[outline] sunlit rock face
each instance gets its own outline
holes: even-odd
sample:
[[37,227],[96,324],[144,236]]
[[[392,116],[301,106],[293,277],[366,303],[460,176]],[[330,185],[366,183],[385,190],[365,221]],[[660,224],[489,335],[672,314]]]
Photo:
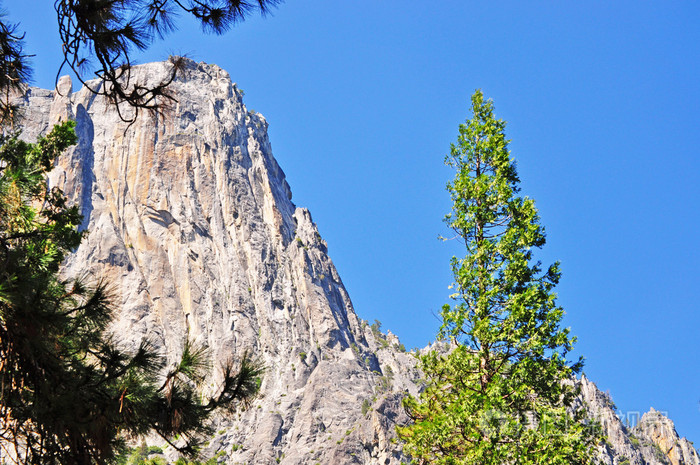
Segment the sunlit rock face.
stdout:
[[668,463],[675,465],[694,465],[700,463],[700,457],[697,451],[692,444],[685,438],[680,438],[675,429],[674,423],[669,419],[659,412],[652,408],[650,411],[644,414],[639,422],[633,430],[633,434],[656,446],[652,452],[655,455],[663,454],[668,459]]
[[[395,422],[404,420],[398,394],[412,387],[411,356],[378,347],[371,332],[359,320],[309,211],[294,206],[285,176],[272,155],[265,118],[246,109],[240,91],[221,68],[187,60],[169,89],[176,101],[165,105],[160,117],[143,113],[130,125],[122,121],[117,110],[85,89],[71,94],[71,82],[62,77],[56,93],[32,88],[25,97],[24,139],[32,140],[58,120],[76,119],[79,144],[61,158],[51,175],[50,184],[61,187],[82,210],[89,235],[65,264],[66,275],[86,274],[109,280],[118,310],[113,330],[122,343],[133,346],[146,337],[153,339],[171,361],[176,359],[187,337],[208,348],[213,368],[209,386],[214,390],[220,375],[217,367],[247,351],[260,358],[266,368],[259,398],[246,410],[220,419],[205,455],[223,451],[229,463],[376,463],[399,464],[401,456],[393,442]],[[169,76],[172,64],[165,62],[135,67],[131,78],[140,83],[158,83]],[[379,381],[390,364],[394,367],[390,388]]]
[[687,439],[679,437],[671,420],[653,409],[642,416],[637,425],[633,427],[624,424],[619,417],[619,413],[609,394],[601,392],[592,381],[583,376],[580,382],[581,394],[578,400],[586,403],[591,415],[603,429],[606,439],[599,449],[601,462],[608,465],[700,465],[700,458],[697,452]]
[[[123,122],[114,106],[85,89],[72,93],[70,80],[62,77],[55,92],[31,88],[21,101],[24,109],[24,139],[33,140],[58,121],[74,118],[80,142],[58,160],[49,184],[61,187],[82,210],[89,235],[66,262],[64,274],[103,277],[112,285],[116,316],[112,330],[123,345],[134,346],[145,337],[154,341],[171,362],[177,359],[186,337],[207,348],[213,366],[208,388],[215,389],[220,378],[219,366],[248,352],[259,358],[266,367],[259,396],[248,408],[216,419],[215,432],[202,454],[205,458],[219,454],[219,462],[261,464],[396,464],[408,462],[395,438],[395,426],[408,420],[399,402],[405,392],[418,393],[414,356],[401,352],[395,336],[378,336],[355,315],[351,301],[328,254],[328,248],[307,210],[295,206],[283,172],[273,157],[264,117],[245,108],[241,93],[225,71],[216,66],[186,60],[169,89],[175,100],[165,105],[160,116],[143,113],[131,124]],[[693,445],[678,439],[672,425],[659,431],[642,423],[634,439],[616,416],[608,400],[591,382],[583,378],[581,396],[608,433],[608,444],[600,449],[604,463],[700,465]],[[169,77],[172,64],[165,62],[134,67],[132,77],[136,82],[156,84]],[[165,448],[165,456],[175,459],[174,450]],[[313,133],[303,135],[313,145]]]

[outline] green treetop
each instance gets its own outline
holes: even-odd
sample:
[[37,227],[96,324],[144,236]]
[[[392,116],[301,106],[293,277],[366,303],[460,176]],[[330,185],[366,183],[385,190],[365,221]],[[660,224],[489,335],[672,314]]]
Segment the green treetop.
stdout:
[[414,423],[397,431],[406,443],[405,450],[422,464],[591,464],[597,432],[583,423],[585,411],[569,409],[576,393],[570,379],[582,368],[582,359],[570,364],[566,359],[574,341],[568,330],[560,327],[563,311],[556,303],[553,290],[560,277],[559,264],[555,263],[543,271],[539,262],[533,262],[532,249],[545,245],[545,234],[532,199],[518,196],[519,180],[504,131],[506,123],[493,117],[493,103],[477,91],[472,97],[473,118],[460,126],[458,140],[446,158],[446,164],[456,170],[455,179],[447,185],[453,202],[452,211],[444,220],[468,249],[465,258],[452,258],[454,280],[453,304],[442,307],[439,339],[451,342],[447,356],[434,351],[420,360],[428,384],[418,399],[407,397],[405,406]]

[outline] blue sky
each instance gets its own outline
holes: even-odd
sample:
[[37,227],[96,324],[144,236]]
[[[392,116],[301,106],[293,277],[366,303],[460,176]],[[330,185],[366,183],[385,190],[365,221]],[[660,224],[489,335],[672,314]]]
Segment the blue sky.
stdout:
[[[221,65],[246,92],[245,103],[268,118],[274,154],[287,174],[297,205],[310,208],[361,318],[380,321],[409,347],[423,346],[433,339],[439,323],[435,316],[449,294],[449,257],[464,254],[457,244],[437,241],[451,203],[444,187],[452,173],[441,163],[468,112],[469,97],[477,87],[494,100],[497,116],[509,122],[507,130],[522,182],[522,194],[535,198],[549,241],[538,257],[546,264],[560,259],[563,275],[557,294],[567,313],[565,322],[579,338],[576,351],[586,357],[586,373],[603,391],[609,390],[622,412],[647,411],[651,406],[669,413],[681,435],[700,442],[700,315],[697,295],[700,290],[700,156],[700,5],[690,1],[558,2],[554,1],[442,2],[290,0],[265,19],[254,18],[222,36],[204,36],[189,25],[137,58],[141,62],[165,59],[170,52]],[[52,88],[60,54],[52,3],[10,1],[2,3],[10,17],[27,29],[27,47],[35,56],[35,85]]]

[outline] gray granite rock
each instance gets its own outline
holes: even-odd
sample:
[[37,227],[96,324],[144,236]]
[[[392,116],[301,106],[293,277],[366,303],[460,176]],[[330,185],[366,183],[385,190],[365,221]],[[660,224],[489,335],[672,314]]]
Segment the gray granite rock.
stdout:
[[[105,277],[113,286],[114,300],[119,310],[112,329],[122,343],[133,347],[143,338],[151,338],[174,363],[187,336],[208,348],[214,368],[249,351],[267,366],[259,397],[245,410],[217,420],[217,432],[204,456],[223,451],[226,463],[367,463],[398,464],[401,457],[392,441],[395,421],[404,421],[397,392],[407,385],[398,359],[411,362],[411,356],[382,349],[381,362],[374,336],[364,330],[309,212],[294,205],[284,174],[272,155],[265,117],[245,109],[240,91],[220,67],[187,61],[170,88],[177,101],[164,106],[162,116],[143,114],[131,125],[122,121],[114,107],[84,89],[73,93],[68,78],[61,78],[58,93],[31,88],[24,97],[24,138],[33,140],[57,121],[75,118],[80,142],[60,159],[49,183],[61,187],[82,210],[89,235],[65,264],[65,275],[88,274]],[[171,64],[165,62],[134,67],[132,78],[140,82],[157,82],[169,73]],[[393,364],[397,387],[384,383],[383,364]],[[208,387],[214,391],[221,378],[220,370],[213,369]],[[372,406],[363,413],[365,400]]]
[[[59,159],[49,184],[61,187],[82,210],[89,235],[66,262],[64,273],[105,277],[111,284],[118,311],[112,330],[123,344],[134,347],[142,338],[151,338],[173,363],[187,337],[208,348],[213,368],[207,387],[214,391],[221,376],[218,366],[249,351],[267,366],[259,397],[245,409],[216,419],[215,431],[203,456],[218,454],[220,463],[276,464],[398,464],[405,461],[393,427],[408,421],[400,401],[407,391],[416,396],[420,386],[415,357],[402,351],[397,336],[375,332],[356,316],[349,297],[308,210],[294,206],[283,171],[273,157],[264,116],[246,109],[241,93],[225,71],[216,66],[186,60],[170,89],[177,101],[164,104],[162,115],[143,114],[131,125],[121,120],[115,108],[85,89],[73,93],[69,78],[60,78],[57,92],[31,88],[20,100],[24,110],[24,139],[33,140],[59,120],[76,119],[79,143]],[[609,399],[583,377],[581,400],[587,402],[607,433],[609,443],[600,450],[605,464],[648,464],[699,465],[697,452],[687,441],[678,439],[671,421],[665,418],[657,429],[650,415],[631,434],[617,417]],[[158,82],[170,74],[170,62],[135,66],[131,78],[140,83]],[[166,449],[165,456],[174,461],[174,451]]]

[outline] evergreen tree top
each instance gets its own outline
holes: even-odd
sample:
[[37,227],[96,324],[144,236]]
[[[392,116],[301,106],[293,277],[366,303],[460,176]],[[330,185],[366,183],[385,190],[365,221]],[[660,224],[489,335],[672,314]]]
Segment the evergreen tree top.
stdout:
[[540,263],[533,260],[533,250],[545,245],[545,234],[532,199],[519,196],[519,180],[505,134],[505,122],[494,117],[493,103],[477,90],[472,97],[472,118],[460,125],[457,143],[452,145],[445,162],[456,171],[454,179],[446,185],[454,205],[444,221],[464,243],[467,252],[464,258],[454,257],[451,262],[454,278],[452,304],[444,305],[441,312],[442,324],[438,337],[454,342],[452,350],[446,354],[431,352],[420,359],[427,384],[419,399],[408,396],[403,403],[415,423],[397,430],[406,443],[406,451],[422,463],[441,464],[591,464],[598,432],[585,422],[585,409],[569,412],[576,392],[570,383],[572,374],[581,370],[582,359],[572,363],[565,360],[575,340],[561,325],[563,310],[557,303],[553,289],[560,279],[559,264],[555,263],[543,271]]

